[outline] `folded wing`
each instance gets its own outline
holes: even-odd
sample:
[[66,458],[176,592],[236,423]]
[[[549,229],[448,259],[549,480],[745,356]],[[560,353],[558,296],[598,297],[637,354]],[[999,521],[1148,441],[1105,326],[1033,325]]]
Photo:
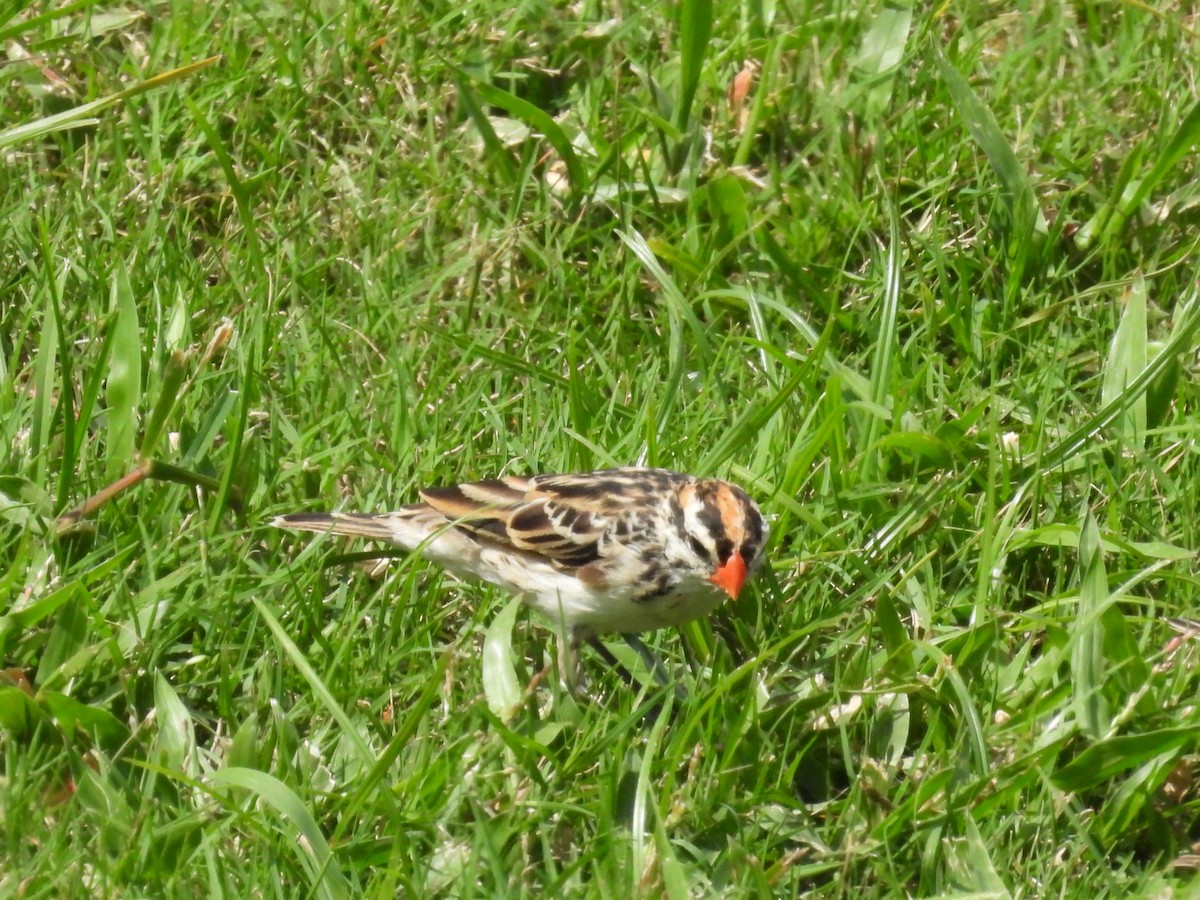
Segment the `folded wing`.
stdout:
[[586,482],[581,478],[577,485],[575,476],[538,476],[529,478],[511,477],[424,490],[420,492],[425,503],[459,527],[493,543],[538,555],[563,570],[576,570],[602,558],[602,540],[612,520],[612,509],[606,510],[582,488]]

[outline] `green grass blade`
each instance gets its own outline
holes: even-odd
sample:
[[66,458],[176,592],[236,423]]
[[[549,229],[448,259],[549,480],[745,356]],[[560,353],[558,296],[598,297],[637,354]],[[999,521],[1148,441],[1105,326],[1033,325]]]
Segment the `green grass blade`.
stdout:
[[62,733],[70,737],[82,733],[107,750],[115,750],[128,742],[131,738],[129,727],[103,706],[86,703],[59,691],[41,690],[38,696]]
[[876,12],[863,37],[859,52],[854,62],[855,70],[863,80],[862,88],[866,93],[866,106],[869,113],[880,114],[886,109],[891,100],[894,78],[903,60],[911,28],[912,18],[912,2],[895,2],[886,4]]
[[971,88],[966,78],[946,60],[940,50],[935,47],[934,57],[946,87],[957,110],[973,139],[984,152],[999,182],[1009,220],[1006,224],[1012,243],[1010,256],[1019,262],[1038,252],[1048,232],[1048,225],[1037,201],[1032,184],[1023,166],[998,124],[993,113]]
[[54,622],[37,667],[35,682],[42,689],[66,685],[73,673],[72,661],[78,661],[88,648],[91,635],[86,607],[91,602],[85,591],[72,597],[57,610]]
[[439,664],[430,671],[419,695],[407,705],[406,716],[389,739],[388,743],[369,772],[354,783],[355,790],[346,807],[346,814],[339,821],[333,839],[335,844],[347,833],[353,830],[353,825],[360,811],[369,804],[382,802],[392,816],[398,814],[398,809],[392,798],[392,793],[387,790],[380,791],[378,786],[389,776],[392,767],[403,753],[410,748],[410,744],[425,723],[439,692],[442,688],[446,669],[454,652],[451,648],[442,654]]
[[716,472],[769,423],[783,405],[811,380],[812,374],[810,366],[800,364],[779,390],[762,402],[756,397],[749,404],[720,435],[698,463],[698,470],[704,472]]
[[240,508],[241,487],[237,482],[242,473],[243,449],[246,440],[251,411],[259,400],[258,383],[260,346],[258,340],[252,340],[242,367],[242,378],[237,395],[238,403],[234,414],[226,424],[229,451],[227,461],[221,476],[219,489],[210,520],[210,528],[219,528],[219,518],[228,508]]
[[956,701],[959,714],[963,720],[965,735],[975,763],[975,771],[981,779],[989,776],[991,766],[984,726],[978,707],[962,674],[952,660],[947,657],[941,650],[926,642],[914,642],[914,649],[940,668]]
[[630,232],[618,231],[618,235],[661,287],[669,322],[668,361],[668,375],[655,406],[653,424],[655,440],[660,439],[676,407],[679,397],[679,391],[685,372],[687,356],[684,324],[694,337],[696,349],[702,354],[707,352],[708,340],[703,328],[683,293],[674,280],[664,269],[642,235],[636,231]]
[[753,228],[751,209],[745,190],[739,178],[730,173],[725,172],[710,180],[707,185],[708,210],[717,229],[716,239],[720,246],[732,246],[742,241],[749,236]]
[[702,351],[707,351],[708,339],[705,330],[682,291],[674,280],[661,265],[655,252],[641,234],[635,232],[618,232],[618,236],[635,255],[662,289],[668,312],[680,322],[687,325],[694,340]]
[[21,18],[13,24],[8,24],[22,12],[27,12],[31,4],[18,0],[10,0],[6,8],[0,10],[0,40],[6,41],[24,33],[40,29],[54,21],[71,16],[97,5],[101,0],[76,0],[76,2],[63,4],[47,11]]
[[143,433],[143,437],[139,450],[139,456],[144,463],[154,454],[157,445],[166,428],[172,411],[182,395],[181,390],[187,375],[187,356],[183,351],[175,350],[169,354],[159,386],[159,392],[156,402]]
[[772,95],[780,68],[780,61],[787,43],[785,36],[781,35],[773,39],[763,58],[763,66],[757,77],[757,85],[753,95],[753,102],[748,116],[743,126],[740,140],[733,159],[733,167],[741,167],[747,165],[751,157],[760,128],[766,115],[769,99]]
[[34,378],[35,392],[31,426],[30,447],[33,455],[35,478],[40,482],[44,481],[51,455],[49,445],[53,426],[54,404],[59,339],[55,298],[51,293],[47,298],[43,313],[37,355],[34,367]]
[[1122,413],[1177,361],[1178,355],[1192,349],[1195,337],[1200,328],[1200,303],[1194,294],[1178,306],[1176,321],[1170,338],[1160,352],[1154,356],[1113,401],[1105,405],[1046,452],[1037,462],[1038,472],[1053,472],[1082,449],[1094,443],[1118,418]]
[[[884,273],[884,289],[877,333],[872,354],[869,399],[875,410],[889,410],[892,404],[891,394],[894,369],[893,361],[898,341],[897,332],[901,290],[901,244],[897,212],[892,208],[889,216],[890,234],[889,245],[885,251],[883,263]],[[867,482],[874,480],[879,469],[880,453],[877,442],[885,421],[868,409],[865,415],[864,435],[861,476]]]
[[[45,284],[56,313],[47,325],[58,340],[57,362],[60,373],[58,389],[60,424],[62,432],[58,461],[58,483],[55,495],[55,509],[61,509],[67,506],[78,470],[80,444],[87,430],[83,423],[90,421],[90,407],[86,396],[77,413],[74,407],[76,393],[74,356],[64,321],[63,287],[69,274],[69,267],[63,267],[60,274],[46,277]],[[58,263],[59,255],[53,246],[50,231],[43,221],[38,230],[41,256],[47,273],[51,273],[60,268]]]
[[473,86],[477,83],[463,73],[458,73],[455,80],[459,91],[458,98],[480,136],[487,154],[500,169],[503,183],[511,188],[516,186],[518,179],[518,173],[508,149],[499,138],[491,122],[478,100]]
[[162,73],[129,88],[59,113],[44,117],[28,123],[0,130],[0,150],[21,142],[43,137],[54,133],[97,123],[96,114],[123,101],[157,88],[188,77],[198,71],[219,61],[220,57],[214,56]]
[[[1101,388],[1101,403],[1106,406],[1117,402],[1127,388],[1147,366],[1146,285],[1144,278],[1139,275],[1134,281],[1124,298],[1125,304],[1118,327],[1113,337],[1105,364]],[[1113,430],[1121,436],[1126,446],[1132,449],[1142,449],[1145,445],[1147,422],[1147,394],[1140,391],[1113,423]]]
[[509,721],[520,708],[523,694],[522,687],[516,672],[512,642],[512,634],[517,615],[523,604],[519,598],[513,598],[494,618],[485,635],[482,658],[483,685],[489,708],[503,722]]
[[[796,330],[812,350],[818,351],[823,366],[830,374],[836,376],[860,401],[869,402],[872,395],[871,382],[859,372],[844,364],[822,340],[821,333],[797,310],[772,297],[756,292],[753,296],[754,302],[773,310]],[[720,295],[744,298],[745,296],[737,289]]]
[[141,398],[142,378],[142,344],[137,308],[127,274],[123,268],[118,268],[112,282],[113,339],[109,345],[108,376],[106,383],[106,418],[107,422],[106,469],[109,478],[114,479],[126,473],[134,463],[137,434],[137,409]]
[[1180,770],[1179,760],[1183,753],[1179,748],[1170,747],[1139,766],[1120,782],[1100,811],[1095,831],[1100,843],[1115,843],[1148,811],[1152,815],[1154,806],[1160,797],[1172,791],[1170,781]]
[[714,12],[712,0],[680,0],[680,86],[675,114],[675,125],[681,133],[687,134],[692,117],[692,108],[704,68],[704,63],[712,33]]
[[948,855],[947,860],[958,890],[953,896],[978,900],[1010,900],[1012,895],[997,870],[986,842],[970,812],[965,812],[955,818],[961,821],[963,835],[961,840],[943,841]]
[[572,196],[578,198],[590,185],[591,180],[579,156],[564,130],[551,116],[531,103],[492,85],[473,78],[460,70],[459,77],[470,81],[474,90],[483,101],[505,110],[547,139],[566,166]]
[[1087,250],[1099,237],[1108,242],[1124,225],[1126,220],[1121,211],[1128,202],[1128,197],[1136,190],[1135,177],[1140,170],[1147,148],[1144,142],[1132,148],[1123,161],[1115,177],[1108,186],[1107,195],[1094,215],[1081,226],[1075,237],[1075,243],[1080,249]]
[[659,762],[660,747],[666,725],[670,720],[674,697],[674,692],[666,690],[662,710],[651,728],[639,761],[629,834],[633,862],[630,871],[630,889],[627,896],[636,896],[640,893],[639,884],[645,873],[646,853],[653,838],[653,826],[648,820],[655,807],[652,795],[652,787],[658,780],[653,774]]
[[1197,101],[1191,108],[1172,136],[1162,153],[1157,157],[1151,170],[1136,186],[1121,209],[1121,220],[1128,218],[1141,206],[1162,181],[1183,159],[1189,155],[1200,138],[1200,101]]
[[0,729],[8,736],[22,738],[30,734],[47,719],[46,713],[34,698],[18,687],[6,684],[0,684]]
[[304,655],[283,629],[276,618],[259,598],[252,598],[255,608],[287,656],[311,688],[315,696],[337,722],[355,750],[362,765],[368,769],[375,761],[375,754],[366,742],[357,726],[330,692]]
[[52,614],[64,604],[74,599],[83,589],[80,582],[71,582],[41,596],[18,609],[7,612],[0,618],[0,636],[8,629],[30,629]]
[[1053,783],[1061,789],[1076,792],[1092,790],[1123,772],[1146,763],[1163,754],[1176,754],[1195,746],[1200,737],[1200,724],[1189,724],[1185,726],[1160,729],[1137,734],[1113,736],[1097,742],[1084,750],[1067,765],[1056,771],[1052,776]]
[[1108,603],[1109,593],[1098,526],[1090,510],[1086,508],[1079,543],[1079,567],[1081,572],[1077,610],[1072,634],[1071,673],[1072,702],[1077,724],[1083,732],[1095,740],[1107,735],[1111,722],[1104,690],[1106,678],[1106,662],[1104,656],[1104,634],[1101,613]]
[[184,96],[183,101],[188,108],[193,120],[203,133],[210,149],[221,167],[236,205],[242,225],[241,237],[245,240],[251,259],[257,262],[262,259],[263,252],[258,235],[259,223],[255,214],[253,200],[230,155],[222,136],[212,124],[206,114],[190,97]]
[[192,717],[174,689],[160,671],[155,673],[154,684],[155,717],[158,728],[155,745],[161,757],[158,761],[168,769],[183,772],[194,777],[200,773],[196,755],[196,738]]
[[235,787],[249,791],[278,812],[294,831],[287,839],[313,880],[313,887],[321,897],[337,900],[351,896],[349,884],[337,866],[336,860],[313,814],[292,789],[269,773],[238,767],[226,767],[209,775],[210,783],[218,787]]

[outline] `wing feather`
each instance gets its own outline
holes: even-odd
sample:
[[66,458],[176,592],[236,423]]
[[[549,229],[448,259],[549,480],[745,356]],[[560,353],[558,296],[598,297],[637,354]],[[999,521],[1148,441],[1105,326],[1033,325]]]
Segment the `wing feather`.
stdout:
[[459,527],[493,543],[536,554],[562,569],[577,569],[595,562],[604,555],[602,541],[621,506],[619,484],[611,479],[596,480],[593,476],[548,475],[526,478],[511,477],[422,490],[420,494],[425,503]]

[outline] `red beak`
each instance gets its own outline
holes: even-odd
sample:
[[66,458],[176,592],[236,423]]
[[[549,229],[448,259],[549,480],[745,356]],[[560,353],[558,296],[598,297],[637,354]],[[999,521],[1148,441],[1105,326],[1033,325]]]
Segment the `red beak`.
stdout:
[[718,567],[709,580],[725,591],[731,599],[736,600],[748,575],[746,562],[739,553],[733,553],[725,563]]

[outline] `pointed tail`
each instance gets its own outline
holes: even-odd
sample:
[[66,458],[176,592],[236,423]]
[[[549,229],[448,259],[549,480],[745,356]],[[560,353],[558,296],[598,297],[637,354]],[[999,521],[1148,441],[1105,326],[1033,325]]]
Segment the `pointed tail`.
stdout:
[[276,517],[272,522],[273,526],[285,529],[361,537],[390,542],[395,540],[394,528],[389,524],[389,517],[354,513],[297,513]]

